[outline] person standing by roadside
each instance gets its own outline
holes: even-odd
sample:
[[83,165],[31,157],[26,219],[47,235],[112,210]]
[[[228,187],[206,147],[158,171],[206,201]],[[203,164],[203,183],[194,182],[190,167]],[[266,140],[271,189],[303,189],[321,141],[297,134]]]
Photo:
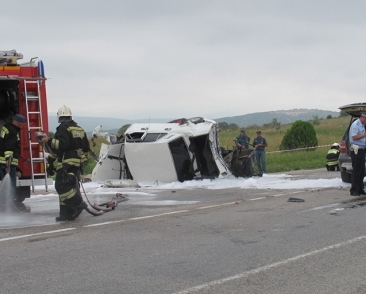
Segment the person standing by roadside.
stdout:
[[239,135],[236,139],[236,143],[237,147],[242,148],[248,149],[249,147],[250,137],[246,135],[246,134],[245,130],[241,130]]
[[267,142],[265,138],[261,136],[261,131],[258,131],[256,132],[257,136],[253,141],[253,145],[255,148],[256,154],[256,158],[259,176],[262,176],[266,171],[266,164],[265,151],[265,147],[267,147]]
[[366,195],[366,193],[364,190],[364,185],[363,180],[365,176],[365,158],[366,136],[365,128],[366,120],[366,112],[362,112],[360,117],[353,122],[350,127],[349,134],[349,139],[351,148],[351,152],[352,166],[353,168],[351,176],[351,184],[350,195],[355,196]]

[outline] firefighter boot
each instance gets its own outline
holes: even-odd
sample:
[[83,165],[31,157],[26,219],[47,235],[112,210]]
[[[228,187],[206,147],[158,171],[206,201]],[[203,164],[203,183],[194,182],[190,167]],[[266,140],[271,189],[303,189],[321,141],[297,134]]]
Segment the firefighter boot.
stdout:
[[60,205],[60,216],[55,218],[56,221],[64,221],[68,220],[67,215],[68,210],[67,209],[66,205]]
[[77,218],[81,213],[83,210],[87,208],[87,204],[84,202],[82,202],[78,208],[76,210],[72,216],[73,219]]

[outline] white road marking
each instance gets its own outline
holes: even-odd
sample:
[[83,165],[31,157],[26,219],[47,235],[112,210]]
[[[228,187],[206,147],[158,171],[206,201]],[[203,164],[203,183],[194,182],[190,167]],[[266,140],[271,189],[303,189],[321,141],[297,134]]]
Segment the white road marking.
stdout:
[[127,221],[128,220],[120,220],[116,221],[113,221],[100,223],[94,224],[83,226],[84,227],[90,227],[101,226],[111,224],[119,223]]
[[190,210],[179,210],[181,211],[176,211],[165,213],[154,215],[138,217],[132,218],[127,219],[130,220],[138,220],[143,219],[156,217],[168,215],[172,214],[176,214],[184,212],[188,212]]
[[131,220],[139,220],[144,219],[157,217],[167,215],[176,214],[184,212],[188,212],[190,210],[179,210],[181,211],[177,211],[165,213],[154,215],[145,216],[132,218],[127,219],[123,220],[107,222],[95,224],[83,226],[84,227],[88,227],[99,226],[111,224],[116,223],[123,222]]
[[[101,226],[118,223],[134,220],[138,220],[151,218],[163,216],[167,215],[183,213],[183,212],[187,212],[190,210],[179,210],[181,211],[176,211],[159,214],[139,217],[132,218],[114,221],[105,222],[83,226],[84,228],[87,227],[94,227]],[[74,230],[78,228],[68,228],[70,229],[65,229],[45,232],[34,234],[24,235],[0,239],[0,242],[29,237],[45,234],[55,233],[70,230]],[[225,203],[216,205],[212,205],[196,208],[192,210],[201,210],[205,209],[219,207],[235,204],[238,202],[228,202],[230,203]],[[266,199],[272,197],[286,196],[287,195],[299,193],[304,192],[302,191],[295,191],[297,192],[292,192],[281,194],[274,195],[266,197],[254,198],[249,200],[253,200]]]
[[258,200],[267,199],[273,197],[278,197],[290,195],[294,194],[303,193],[304,191],[302,190],[300,191],[298,191],[286,193],[277,194],[273,195],[260,197],[256,198],[249,199],[248,201],[254,201]]
[[23,235],[12,237],[4,238],[0,239],[0,242],[12,240],[17,239],[26,238],[36,236],[47,234],[50,234],[62,232],[73,230],[77,229],[75,228],[66,228],[68,229],[64,229],[49,231],[39,233]]
[[229,277],[221,279],[200,285],[192,287],[176,293],[174,294],[182,294],[193,293],[208,289],[211,287],[223,284],[227,282],[239,279],[246,278],[251,275],[257,274],[270,269],[284,265],[288,264],[288,263],[309,257],[317,255],[330,250],[346,246],[366,239],[366,234],[343,242],[325,247],[321,249],[316,250],[290,258],[277,262],[270,264],[248,271]]
[[229,203],[220,204],[216,205],[212,205],[203,207],[197,208],[197,210],[200,210],[204,209],[217,207],[229,205],[237,203],[235,202],[231,202]]
[[297,194],[305,192],[304,190],[300,190],[302,191],[297,191],[285,193],[278,194],[270,196],[271,197],[277,197],[289,195],[293,194]]
[[[123,220],[106,222],[95,224],[87,225],[82,227],[91,227],[107,225],[122,222],[134,220],[138,220],[157,217],[162,216],[173,214],[177,214],[185,212],[187,212],[190,210],[179,210],[181,211],[177,211],[159,214],[139,217],[131,218]],[[263,197],[256,198],[245,200],[246,201],[256,200],[263,199],[267,199],[271,197],[276,197],[283,196],[300,193],[305,191],[294,191],[296,192],[292,192],[279,194]],[[237,202],[231,202],[227,203],[225,203],[214,205],[212,205],[196,208],[192,210],[200,210],[225,206],[230,205],[237,204]]]

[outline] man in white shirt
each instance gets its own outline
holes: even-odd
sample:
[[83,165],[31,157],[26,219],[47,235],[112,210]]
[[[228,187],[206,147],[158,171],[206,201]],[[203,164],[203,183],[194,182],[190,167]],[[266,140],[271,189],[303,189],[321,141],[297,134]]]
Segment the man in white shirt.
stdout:
[[366,136],[365,128],[366,120],[366,112],[362,112],[360,117],[353,122],[350,127],[349,132],[349,139],[351,147],[351,152],[352,166],[353,168],[351,178],[351,184],[350,195],[355,196],[366,195],[366,193],[364,190],[364,185],[363,180],[365,176],[365,158]]

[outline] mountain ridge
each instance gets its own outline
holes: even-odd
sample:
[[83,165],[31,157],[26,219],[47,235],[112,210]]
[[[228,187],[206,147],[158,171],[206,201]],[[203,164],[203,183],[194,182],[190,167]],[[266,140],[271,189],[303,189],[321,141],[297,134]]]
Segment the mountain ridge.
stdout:
[[241,127],[246,127],[256,125],[260,126],[264,124],[271,123],[275,119],[282,124],[287,124],[295,122],[297,120],[301,120],[305,121],[312,120],[316,116],[320,119],[326,119],[329,115],[333,117],[338,117],[340,114],[340,112],[331,111],[327,110],[311,109],[299,108],[301,109],[282,110],[262,112],[252,113],[238,116],[228,117],[224,117],[215,119],[216,122],[225,122],[229,124],[234,123]]
[[[255,125],[260,126],[271,122],[275,119],[282,124],[294,123],[297,120],[302,120],[307,121],[312,119],[316,116],[320,119],[326,119],[329,115],[333,117],[339,117],[340,112],[325,110],[300,108],[300,109],[281,110],[251,113],[242,115],[228,117],[214,118],[217,123],[221,122],[225,122],[229,124],[235,123],[240,127],[247,127]],[[135,123],[162,123],[171,121],[177,118],[155,119],[136,119],[132,120],[106,117],[92,117],[74,116],[74,120],[89,133],[93,132],[97,126],[102,125],[103,130],[107,131],[110,133],[116,133],[123,125]],[[49,115],[49,130],[54,133],[58,124],[56,115]]]

